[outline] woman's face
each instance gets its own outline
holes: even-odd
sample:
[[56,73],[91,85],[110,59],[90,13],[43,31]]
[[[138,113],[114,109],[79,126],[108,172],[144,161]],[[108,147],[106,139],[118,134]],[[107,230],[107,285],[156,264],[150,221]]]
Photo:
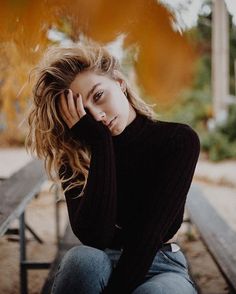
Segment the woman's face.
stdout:
[[[93,117],[98,121],[102,121],[110,129],[112,136],[116,136],[123,132],[127,125],[131,123],[134,119],[136,117],[136,113],[134,109],[130,104],[124,92],[126,90],[124,81],[116,81],[112,79],[108,76],[100,75],[92,71],[85,71],[78,74],[72,83],[71,82],[70,88],[74,94],[80,93],[82,96],[82,101],[86,112],[88,110]],[[113,120],[112,124],[109,123]]]

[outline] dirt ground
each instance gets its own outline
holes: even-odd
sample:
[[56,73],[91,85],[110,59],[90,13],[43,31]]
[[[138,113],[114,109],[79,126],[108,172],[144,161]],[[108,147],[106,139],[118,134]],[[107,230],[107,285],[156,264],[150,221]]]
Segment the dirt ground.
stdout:
[[[49,262],[53,260],[57,249],[55,233],[55,216],[54,195],[47,190],[50,183],[46,182],[43,186],[40,195],[32,201],[27,208],[26,213],[26,222],[43,240],[44,244],[39,244],[27,230],[26,234],[27,242],[27,255],[28,259],[36,261],[42,261]],[[230,292],[227,289],[227,285],[212,259],[206,250],[195,227],[192,227],[191,241],[187,238],[188,234],[188,225],[183,223],[178,235],[178,240],[189,262],[190,270],[194,279],[200,287],[202,294],[225,294]],[[0,293],[11,294],[19,293],[19,249],[18,236],[14,235],[5,235],[0,240]],[[34,294],[39,293],[49,270],[30,270],[28,275],[29,285],[29,294]],[[68,219],[65,202],[62,202],[60,209],[60,231],[63,232],[67,223]],[[15,221],[11,227],[14,228],[18,227],[18,221]]]

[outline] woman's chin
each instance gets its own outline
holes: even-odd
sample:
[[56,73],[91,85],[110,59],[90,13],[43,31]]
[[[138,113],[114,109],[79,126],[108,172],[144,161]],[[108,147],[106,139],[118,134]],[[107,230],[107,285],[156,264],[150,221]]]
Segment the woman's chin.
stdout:
[[113,136],[117,136],[121,134],[124,130],[126,128],[126,124],[121,120],[120,121],[118,117],[114,122],[114,124],[111,128],[110,130],[112,135]]
[[112,130],[111,133],[112,136],[116,136],[120,134],[121,132],[116,131],[118,130]]
[[112,136],[117,136],[121,134],[124,130],[124,128],[117,128],[119,127],[115,128],[112,130],[111,131]]

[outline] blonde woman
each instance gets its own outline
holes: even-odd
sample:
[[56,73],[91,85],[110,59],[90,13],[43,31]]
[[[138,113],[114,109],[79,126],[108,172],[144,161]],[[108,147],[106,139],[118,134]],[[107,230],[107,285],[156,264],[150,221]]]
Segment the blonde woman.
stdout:
[[200,142],[197,134],[189,125],[173,122],[165,122],[157,119],[152,107],[141,99],[130,87],[126,77],[122,74],[118,60],[103,47],[96,43],[88,43],[74,46],[70,48],[53,48],[48,50],[38,68],[38,74],[34,89],[33,105],[28,119],[30,128],[25,145],[40,158],[44,159],[47,172],[52,179],[61,183],[66,200],[70,223],[73,231],[82,244],[71,249],[66,253],[58,269],[54,282],[52,293],[58,294],[71,293],[96,294],[100,293],[123,294],[127,293],[142,294],[147,293],[178,294],[197,293],[196,287],[189,275],[186,259],[175,237],[182,222],[186,197],[192,180],[200,149]]

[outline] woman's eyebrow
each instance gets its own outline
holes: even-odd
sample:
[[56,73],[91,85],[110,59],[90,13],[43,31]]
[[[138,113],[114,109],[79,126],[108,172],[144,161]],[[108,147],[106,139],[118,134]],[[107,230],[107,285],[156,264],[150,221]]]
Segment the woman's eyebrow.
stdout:
[[98,83],[94,85],[88,93],[87,96],[86,100],[88,100],[90,95],[92,95],[92,94],[96,88],[98,86],[102,84],[100,83]]

